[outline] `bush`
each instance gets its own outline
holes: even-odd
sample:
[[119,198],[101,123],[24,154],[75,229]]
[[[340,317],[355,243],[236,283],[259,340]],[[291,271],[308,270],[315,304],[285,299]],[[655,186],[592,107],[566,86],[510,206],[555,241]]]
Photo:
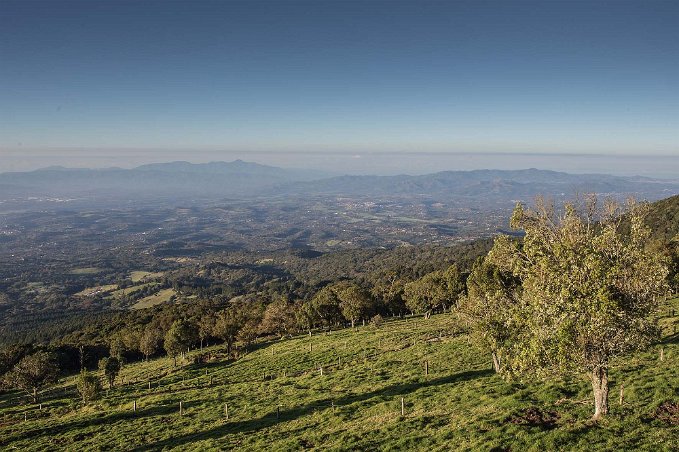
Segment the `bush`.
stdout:
[[82,398],[83,403],[91,402],[99,398],[101,390],[101,384],[99,378],[95,374],[83,370],[80,374],[77,381],[77,389]]
[[384,321],[383,317],[379,314],[373,316],[370,321],[370,325],[376,328],[380,327],[384,322]]

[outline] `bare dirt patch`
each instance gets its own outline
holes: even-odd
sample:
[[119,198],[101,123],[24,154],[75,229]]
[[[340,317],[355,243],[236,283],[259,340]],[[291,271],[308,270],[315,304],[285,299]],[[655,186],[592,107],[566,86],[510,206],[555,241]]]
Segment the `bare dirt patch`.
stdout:
[[537,407],[528,407],[516,415],[509,419],[509,422],[516,424],[542,428],[545,429],[551,429],[556,428],[559,417],[558,412],[549,410],[543,410]]

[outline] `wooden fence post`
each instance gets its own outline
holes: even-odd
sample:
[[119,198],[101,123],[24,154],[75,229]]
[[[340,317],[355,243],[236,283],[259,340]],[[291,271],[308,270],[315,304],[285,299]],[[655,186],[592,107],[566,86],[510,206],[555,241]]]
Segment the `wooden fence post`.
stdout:
[[227,420],[229,419],[228,404],[225,403],[224,407],[224,411],[226,419]]
[[621,406],[623,405],[624,397],[624,385],[625,384],[621,383],[620,388],[619,401],[619,405]]
[[401,415],[404,416],[405,414],[405,410],[404,399],[405,398],[401,397]]
[[428,375],[429,373],[429,364],[428,360],[425,360],[425,375]]
[[133,415],[136,415],[137,407],[137,403],[135,399],[133,402]]
[[664,361],[664,347],[661,347],[660,352],[660,361]]
[[181,400],[179,403],[179,412],[180,416],[183,416],[183,404]]

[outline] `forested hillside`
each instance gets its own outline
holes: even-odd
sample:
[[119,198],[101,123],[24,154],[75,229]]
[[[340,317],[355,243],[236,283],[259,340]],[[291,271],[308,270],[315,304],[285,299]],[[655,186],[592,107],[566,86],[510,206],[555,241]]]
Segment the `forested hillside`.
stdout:
[[665,243],[678,240],[679,232],[679,195],[658,201],[652,204],[649,212],[646,218],[646,224],[650,227],[653,232],[653,238]]

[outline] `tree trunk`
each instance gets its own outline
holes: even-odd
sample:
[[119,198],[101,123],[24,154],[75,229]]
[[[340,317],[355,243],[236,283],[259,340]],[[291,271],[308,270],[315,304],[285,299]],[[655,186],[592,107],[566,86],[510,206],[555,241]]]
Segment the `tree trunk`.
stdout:
[[33,399],[33,403],[37,403],[38,399],[37,392],[37,387],[34,387],[33,390],[33,396],[32,394]]
[[351,328],[353,329],[355,327],[355,323],[354,319],[351,319]]
[[598,420],[608,413],[608,394],[609,390],[608,385],[608,371],[607,367],[599,366],[594,369],[592,373],[592,384],[593,390],[595,411],[592,420]]
[[497,350],[493,350],[492,353],[493,367],[496,373],[499,373],[501,368],[501,360]]
[[200,342],[200,350],[202,353],[203,347],[203,340],[201,337]]

